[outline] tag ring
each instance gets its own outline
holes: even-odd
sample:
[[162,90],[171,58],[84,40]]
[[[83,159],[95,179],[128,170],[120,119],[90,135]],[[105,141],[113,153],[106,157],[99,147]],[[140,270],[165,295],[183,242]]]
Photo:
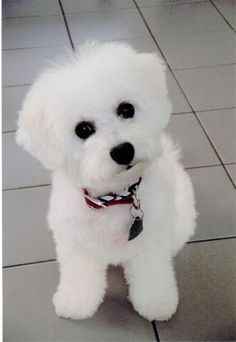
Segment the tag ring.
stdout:
[[[136,206],[132,205],[129,209],[130,215],[135,219],[137,217],[141,218],[142,219],[144,215],[143,210],[140,208],[138,209],[134,207]],[[135,213],[133,212],[132,211],[132,210],[136,212]]]

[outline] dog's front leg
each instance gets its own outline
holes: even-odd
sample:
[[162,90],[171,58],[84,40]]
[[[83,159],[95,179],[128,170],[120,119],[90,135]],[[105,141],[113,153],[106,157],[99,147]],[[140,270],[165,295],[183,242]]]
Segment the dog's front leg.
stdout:
[[54,294],[53,301],[57,315],[65,318],[80,319],[84,319],[92,316],[96,312],[104,297],[106,286],[106,266],[91,256],[83,253],[79,254],[76,254],[66,258],[60,259],[59,257],[60,267],[60,281],[56,293]]
[[178,303],[178,293],[171,257],[162,252],[150,247],[146,252],[142,252],[124,265],[126,279],[129,285],[129,298],[137,312],[142,316],[149,320],[168,320],[176,311]]

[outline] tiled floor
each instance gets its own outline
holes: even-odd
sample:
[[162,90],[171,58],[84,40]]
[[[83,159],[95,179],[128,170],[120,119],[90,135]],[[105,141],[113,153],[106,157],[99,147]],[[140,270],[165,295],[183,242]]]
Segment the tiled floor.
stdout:
[[[102,0],[3,0],[3,211],[4,317],[4,341],[157,341],[231,341],[236,340],[236,238],[236,104],[235,65],[236,59],[235,42],[236,0]],[[180,292],[180,304],[176,315],[168,323],[148,322],[135,313],[126,299],[127,290],[121,269],[111,268],[109,272],[109,289],[105,301],[92,319],[81,321],[64,320],[56,317],[51,301],[58,279],[58,270],[51,235],[46,226],[46,215],[50,185],[50,175],[39,164],[16,145],[14,138],[17,114],[24,95],[39,72],[51,60],[64,57],[66,53],[87,39],[114,40],[127,41],[140,51],[160,52],[167,66],[167,80],[171,99],[173,103],[173,114],[168,129],[183,149],[183,162],[194,182],[199,215],[197,233],[176,259],[176,266]]]

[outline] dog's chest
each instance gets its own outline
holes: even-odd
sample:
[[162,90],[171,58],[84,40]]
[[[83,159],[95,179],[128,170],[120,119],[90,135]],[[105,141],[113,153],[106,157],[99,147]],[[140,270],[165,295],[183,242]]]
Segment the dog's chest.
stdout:
[[124,243],[124,242],[128,241],[129,237],[129,231],[131,224],[132,226],[133,219],[130,213],[130,205],[122,205],[124,206],[119,206],[111,208],[102,209],[95,211],[94,210],[88,215],[87,220],[88,220],[87,229],[90,230],[88,233],[91,234],[91,230],[90,229],[94,229],[94,235],[93,236],[99,240],[109,242],[115,245],[119,245]]

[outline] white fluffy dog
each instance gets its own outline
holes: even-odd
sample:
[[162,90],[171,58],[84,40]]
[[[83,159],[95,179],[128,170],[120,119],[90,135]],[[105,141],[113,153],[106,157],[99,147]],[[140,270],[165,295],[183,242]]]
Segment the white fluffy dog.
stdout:
[[148,320],[167,320],[175,313],[178,302],[178,294],[172,260],[175,255],[194,232],[195,220],[194,196],[191,181],[178,160],[178,155],[169,137],[165,136],[164,129],[171,114],[171,105],[168,99],[164,68],[157,55],[145,53],[140,54],[125,44],[105,43],[87,43],[80,49],[79,53],[66,64],[49,69],[37,79],[25,99],[18,123],[17,142],[35,157],[39,159],[45,167],[52,171],[52,188],[48,218],[50,228],[53,232],[60,269],[60,281],[53,299],[57,315],[77,319],[83,319],[93,315],[103,300],[106,288],[106,271],[109,264],[122,265],[129,288],[129,298],[137,312]]

